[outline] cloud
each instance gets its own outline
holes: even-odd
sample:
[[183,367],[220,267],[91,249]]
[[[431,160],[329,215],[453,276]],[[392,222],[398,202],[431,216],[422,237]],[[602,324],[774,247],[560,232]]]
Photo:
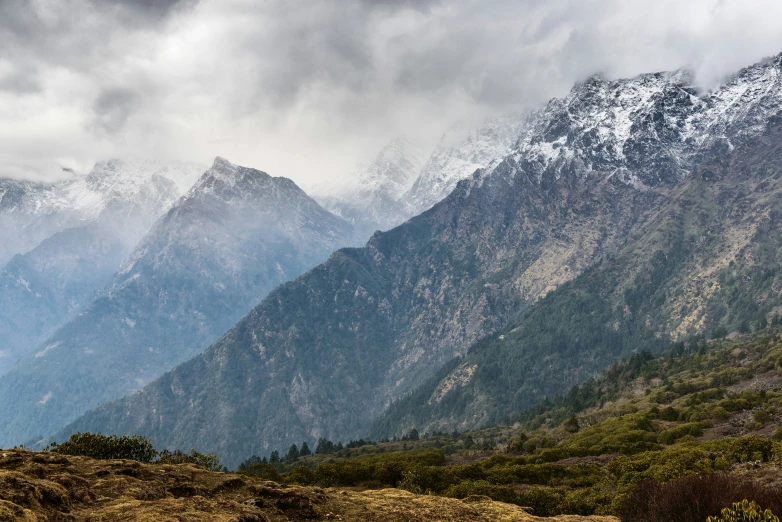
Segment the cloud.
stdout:
[[95,161],[113,156],[148,156],[206,162],[216,154],[306,183],[343,176],[356,161],[372,154],[387,140],[402,133],[429,142],[454,120],[478,121],[482,117],[545,103],[549,98],[565,94],[574,83],[597,71],[615,77],[688,66],[696,70],[701,87],[707,89],[741,67],[782,51],[781,6],[776,0],[657,0],[463,0],[455,3],[432,0],[279,0],[72,0],[0,1],[0,174],[47,178],[65,166],[84,171]]
[[99,130],[111,135],[117,134],[125,125],[129,117],[139,105],[140,101],[139,95],[135,92],[131,90],[123,88],[110,88],[102,90],[93,104],[94,121],[95,125]]

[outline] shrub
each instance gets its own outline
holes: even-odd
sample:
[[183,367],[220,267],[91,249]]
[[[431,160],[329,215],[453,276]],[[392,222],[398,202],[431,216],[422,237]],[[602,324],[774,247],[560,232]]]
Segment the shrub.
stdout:
[[257,464],[252,464],[239,471],[239,473],[253,476],[264,480],[268,480],[277,482],[281,482],[281,476],[275,466],[272,464],[255,463]]
[[706,522],[779,522],[779,518],[772,513],[769,509],[764,510],[756,503],[745,499],[741,502],[734,503],[731,507],[723,509],[719,517],[709,517]]
[[[520,505],[522,504],[522,499],[520,494],[510,486],[490,484],[489,482],[482,480],[475,481],[467,480],[450,487],[444,492],[444,496],[449,497],[462,499],[472,495],[480,495],[489,497],[493,500]],[[538,514],[536,510],[534,514]]]
[[83,456],[99,459],[126,459],[149,463],[157,457],[158,453],[147,438],[140,435],[127,436],[105,435],[98,433],[94,434],[87,432],[73,434],[68,441],[61,444],[52,442],[45,450],[63,454]]
[[576,417],[573,416],[563,423],[564,430],[570,433],[574,433],[579,432],[580,426]]
[[193,464],[201,468],[211,471],[221,471],[223,467],[221,462],[217,456],[213,454],[204,454],[198,452],[192,448],[190,453],[185,453],[180,450],[176,450],[172,452],[165,450],[159,453],[157,463],[162,464]]
[[313,485],[316,480],[315,472],[311,469],[305,466],[295,465],[290,472],[285,475],[285,482],[306,485]]
[[771,415],[767,410],[758,410],[753,413],[754,420],[762,426],[764,424],[770,419]]
[[692,423],[688,423],[675,426],[667,430],[661,431],[658,435],[658,441],[664,444],[671,444],[677,440],[687,435],[691,435],[695,437],[701,436],[703,433],[703,424],[698,422],[694,422]]
[[782,491],[778,488],[767,488],[756,483],[742,480],[728,474],[717,474],[694,475],[673,480],[664,485],[652,480],[640,482],[630,494],[625,497],[616,511],[622,521],[643,522],[702,522],[709,517],[717,516],[724,506],[746,499],[751,499],[776,510],[782,509]]
[[772,440],[755,436],[747,436],[729,441],[729,448],[727,454],[728,457],[735,462],[743,462],[759,460],[767,463],[773,456],[775,445]]

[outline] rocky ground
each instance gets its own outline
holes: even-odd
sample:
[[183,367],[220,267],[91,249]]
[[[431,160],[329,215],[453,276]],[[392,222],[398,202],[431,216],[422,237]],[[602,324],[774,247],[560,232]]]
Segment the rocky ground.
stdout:
[[[492,501],[486,497],[474,496],[461,500],[415,494],[395,489],[354,491],[282,485],[235,474],[211,472],[189,465],[161,465],[122,460],[103,460],[17,450],[0,450],[0,521],[194,521],[275,522],[279,521],[330,520],[378,522],[449,521],[525,521],[545,520],[533,516],[517,506]],[[609,522],[616,519],[608,517],[561,516],[550,520]]]

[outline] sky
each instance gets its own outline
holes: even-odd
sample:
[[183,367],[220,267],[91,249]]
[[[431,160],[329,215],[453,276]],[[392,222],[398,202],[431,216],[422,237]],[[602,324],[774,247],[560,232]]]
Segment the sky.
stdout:
[[68,175],[63,168],[86,173],[96,161],[112,158],[146,158],[208,164],[217,155],[305,185],[341,182],[393,137],[405,136],[430,146],[455,121],[474,126],[495,115],[537,107],[596,72],[612,78],[683,67],[694,69],[699,87],[707,91],[736,70],[782,51],[782,2],[775,0],[417,0],[0,0],[0,177],[52,180]]

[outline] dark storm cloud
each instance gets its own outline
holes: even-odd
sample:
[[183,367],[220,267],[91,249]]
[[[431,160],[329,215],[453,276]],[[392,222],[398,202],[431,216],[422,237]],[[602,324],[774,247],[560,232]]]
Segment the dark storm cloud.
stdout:
[[361,0],[364,4],[370,7],[385,9],[396,10],[404,8],[409,8],[421,11],[426,11],[432,8],[434,5],[441,4],[443,0]]
[[199,0],[90,0],[90,8],[107,16],[112,16],[117,22],[130,27],[142,25],[154,24],[158,22],[164,22],[167,18],[185,10],[193,8]]
[[274,103],[292,104],[297,100],[302,90],[310,87],[313,83],[335,85],[352,90],[370,89],[375,72],[365,13],[361,7],[349,2],[344,2],[338,7],[325,6],[316,2],[291,2],[263,16],[263,30],[248,35],[248,39],[239,43],[244,47],[239,51],[251,55],[261,49],[272,49],[273,59],[264,56],[252,63],[258,93],[264,96],[271,96]]
[[153,13],[159,15],[165,15],[171,12],[176,7],[188,3],[195,3],[188,0],[93,0],[93,4],[98,8],[103,4],[113,4],[142,12]]
[[121,131],[136,108],[139,106],[140,98],[138,94],[128,89],[120,88],[110,88],[102,91],[93,104],[94,122],[98,129],[109,134],[115,134]]

